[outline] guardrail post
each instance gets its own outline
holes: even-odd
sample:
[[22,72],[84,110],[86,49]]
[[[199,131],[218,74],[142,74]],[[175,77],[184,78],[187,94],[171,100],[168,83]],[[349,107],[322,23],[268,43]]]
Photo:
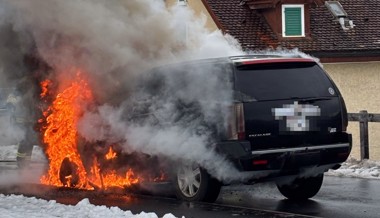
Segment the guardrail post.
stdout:
[[359,119],[360,125],[360,146],[361,160],[365,159],[369,159],[369,145],[368,126],[368,117],[369,119],[368,112],[365,110],[361,110],[363,111],[360,111]]

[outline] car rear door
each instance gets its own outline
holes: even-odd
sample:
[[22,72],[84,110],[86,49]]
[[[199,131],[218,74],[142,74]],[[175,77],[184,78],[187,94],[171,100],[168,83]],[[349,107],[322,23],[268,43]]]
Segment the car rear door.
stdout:
[[316,63],[312,61],[296,61],[260,63],[253,62],[249,64],[241,65],[236,67],[234,83],[235,87],[236,96],[242,96],[240,100],[244,106],[244,114],[246,139],[251,141],[252,149],[259,149],[283,147],[292,147],[302,145],[315,145],[331,143],[335,143],[337,139],[336,135],[342,131],[342,113],[339,92],[320,66]]

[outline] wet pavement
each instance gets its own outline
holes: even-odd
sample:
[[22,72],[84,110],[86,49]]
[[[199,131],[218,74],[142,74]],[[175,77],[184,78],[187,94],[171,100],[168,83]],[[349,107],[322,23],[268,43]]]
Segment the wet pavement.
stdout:
[[[277,190],[274,184],[270,183],[257,184],[252,186],[244,185],[227,186],[222,188],[220,195],[215,203],[185,202],[173,198],[173,193],[168,185],[149,185],[148,187],[156,191],[142,192],[134,189],[128,190],[92,191],[50,187],[37,184],[40,171],[27,171],[28,177],[21,172],[17,172],[17,168],[11,163],[0,163],[0,193],[7,194],[22,194],[26,196],[33,196],[48,200],[55,200],[60,203],[74,205],[84,198],[88,198],[90,202],[97,205],[116,206],[124,210],[130,210],[134,213],[147,212],[154,212],[160,216],[170,212],[179,217],[276,217],[331,217],[338,218],[361,217],[365,218],[380,217],[380,180],[345,178],[326,176],[320,192],[311,200],[300,202],[295,202],[285,199]],[[34,179],[30,177],[32,174]]]
[[315,197],[310,200],[300,202],[296,202],[288,200],[281,195],[274,184],[270,183],[262,184],[258,184],[251,186],[234,186],[224,187],[216,203],[226,205],[234,205],[252,208],[259,208],[263,210],[270,210],[294,213],[312,216],[323,217],[345,218],[352,217],[371,218],[380,217],[380,180],[352,178],[342,178],[330,176],[325,176],[324,182],[320,191]]

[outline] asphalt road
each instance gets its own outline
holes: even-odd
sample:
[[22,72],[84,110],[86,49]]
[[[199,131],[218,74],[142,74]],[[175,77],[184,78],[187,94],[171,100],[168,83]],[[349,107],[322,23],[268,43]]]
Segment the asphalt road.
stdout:
[[342,178],[329,176],[325,176],[324,182],[320,191],[315,197],[310,200],[302,202],[293,202],[286,199],[278,192],[274,184],[258,184],[251,186],[235,186],[225,187],[218,199],[217,203],[225,205],[233,205],[252,208],[258,208],[262,210],[279,211],[320,217],[343,218],[355,217],[356,218],[380,218],[380,180],[376,180],[352,178]]
[[[6,175],[14,173],[21,175],[11,163],[4,164],[0,162],[0,193],[7,194],[23,194],[27,196],[34,196],[49,200],[53,199],[63,204],[75,204],[84,198],[88,198],[91,203],[98,205],[117,206],[124,210],[130,210],[134,213],[147,212],[154,212],[161,216],[167,213],[172,213],[178,217],[240,217],[326,217],[343,218],[357,217],[370,218],[380,217],[380,180],[344,178],[326,176],[322,190],[311,200],[300,202],[293,202],[286,199],[278,192],[274,184],[270,183],[251,185],[253,186],[237,185],[223,187],[220,196],[214,204],[183,202],[170,197],[171,193],[167,186],[157,186],[161,194],[151,195],[139,192],[123,191],[99,192],[50,187],[30,183],[39,179],[28,178],[24,176]],[[38,170],[29,175],[38,175]],[[13,180],[5,179],[4,175],[9,178]]]

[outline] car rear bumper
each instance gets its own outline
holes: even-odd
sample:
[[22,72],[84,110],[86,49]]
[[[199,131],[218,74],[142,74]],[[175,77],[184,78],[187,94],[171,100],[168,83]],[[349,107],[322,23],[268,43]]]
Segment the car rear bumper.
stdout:
[[351,151],[352,145],[352,138],[350,134],[347,134],[347,141],[338,143],[317,145],[309,145],[287,148],[260,150],[252,150],[249,141],[243,141],[227,142],[218,144],[219,150],[227,156],[235,165],[240,171],[272,172],[270,174],[274,176],[289,175],[297,175],[301,169],[310,168],[319,168],[325,171],[338,166],[347,159]]

